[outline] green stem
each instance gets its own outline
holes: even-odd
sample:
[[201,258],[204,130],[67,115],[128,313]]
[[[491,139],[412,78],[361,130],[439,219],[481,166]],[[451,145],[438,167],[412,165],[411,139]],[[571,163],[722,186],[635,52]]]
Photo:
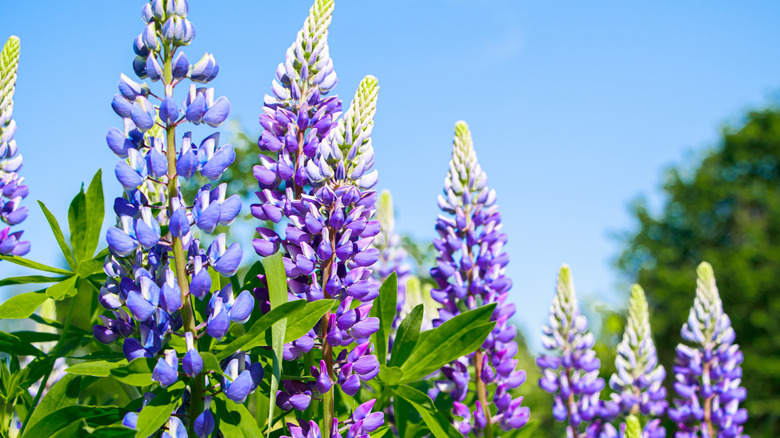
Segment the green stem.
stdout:
[[[197,338],[197,328],[189,292],[189,286],[186,268],[187,260],[181,239],[174,236],[172,242],[173,256],[177,281],[181,291],[182,305],[181,312],[184,330],[192,333],[193,337]],[[166,126],[168,174],[168,187],[169,215],[173,212],[174,200],[178,195],[178,186],[176,170],[176,138],[175,125]],[[203,376],[195,376],[190,383],[190,398],[188,432],[189,436],[196,436],[193,429],[195,420],[202,411],[204,406],[203,387]],[[165,85],[165,96],[169,97],[173,95],[172,74],[172,62],[173,50],[166,45],[163,50],[164,66],[164,74],[163,81]]]
[[71,300],[62,333],[56,345],[52,356],[51,357],[51,367],[49,367],[42,380],[38,390],[24,421],[19,431],[18,436],[21,436],[25,429],[35,408],[40,400],[47,383],[63,345],[65,339],[70,329],[73,313],[75,306],[76,299],[74,296]]
[[482,405],[483,410],[486,421],[486,425],[484,430],[486,438],[493,438],[493,433],[491,417],[492,418],[487,398],[487,390],[486,385],[482,379],[482,363],[483,353],[481,349],[476,352],[474,357],[476,372],[476,384],[479,400]]

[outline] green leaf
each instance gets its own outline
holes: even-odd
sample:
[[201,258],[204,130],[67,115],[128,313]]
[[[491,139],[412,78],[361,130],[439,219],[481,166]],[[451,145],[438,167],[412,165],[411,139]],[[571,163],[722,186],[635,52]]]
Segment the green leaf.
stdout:
[[88,260],[84,260],[79,263],[78,270],[78,275],[84,278],[88,277],[94,274],[103,272],[103,268],[105,261],[105,254],[104,256],[96,257],[92,259]]
[[437,410],[431,398],[426,394],[415,388],[404,384],[393,388],[393,393],[403,398],[411,403],[415,403],[429,410],[433,411]]
[[393,386],[398,385],[400,381],[403,374],[400,368],[394,366],[392,367],[382,364],[380,364],[380,372],[377,377],[383,382],[385,386]]
[[75,275],[53,285],[46,289],[46,295],[50,298],[57,300],[61,300],[67,297],[71,297],[76,295],[78,291],[76,287],[76,282],[79,277]]
[[410,383],[418,380],[439,369],[444,365],[459,357],[474,351],[487,337],[495,324],[490,319],[497,304],[493,303],[456,316],[434,329],[423,339],[419,339],[417,345],[401,367],[404,374],[400,383]]
[[286,317],[296,315],[298,310],[305,308],[306,300],[297,300],[291,302],[285,303],[278,307],[273,309],[258,319],[245,334],[228,344],[216,357],[220,360],[224,359],[235,352],[241,350],[249,350],[257,346],[263,345],[267,345],[264,337],[267,330],[276,322]]
[[68,222],[70,234],[70,241],[75,260],[79,262],[85,258],[85,251],[87,224],[86,196],[82,185],[80,190],[70,203],[68,214]]
[[171,414],[175,409],[180,401],[180,396],[183,391],[182,385],[175,385],[176,389],[171,388],[162,391],[158,394],[140,411],[137,421],[136,438],[146,438],[158,431],[169,418]]
[[36,275],[29,275],[31,276],[10,277],[0,280],[0,287],[5,286],[11,285],[28,284],[35,284],[56,282],[61,281],[67,278],[61,276],[57,277]]
[[39,201],[38,202],[43,211],[55,237],[66,260],[72,271],[77,271],[77,263],[71,251],[66,242],[62,231],[56,219],[43,202]]
[[27,318],[34,313],[36,309],[48,299],[47,295],[40,292],[28,292],[12,296],[0,305],[0,319],[23,319]]
[[419,338],[424,310],[423,304],[419,304],[403,319],[399,325],[389,361],[389,366],[401,366],[409,356],[415,347]]
[[45,265],[19,256],[10,256],[0,255],[0,260],[4,260],[14,264],[42,271],[68,276],[73,275],[73,272],[66,270]]
[[424,393],[416,389],[406,385],[401,385],[393,389],[394,393],[408,402],[418,412],[433,435],[437,438],[446,438],[460,436],[461,435],[440,412],[437,411],[431,399]]
[[258,426],[255,419],[243,404],[238,404],[225,397],[224,393],[220,393],[214,400],[219,421],[219,429],[225,437],[239,437],[254,438],[262,436],[262,432]]
[[[286,276],[281,251],[262,260],[264,269],[265,270],[271,309],[278,307],[287,302],[287,289]],[[281,365],[287,320],[286,318],[274,323],[272,327],[272,350],[274,354],[269,396],[270,400],[268,418],[268,436],[270,436],[277,391],[279,384],[281,372]],[[251,422],[256,426],[255,422]]]
[[84,249],[84,259],[92,257],[99,243],[101,233],[100,233],[104,218],[104,197],[102,183],[102,171],[100,168],[93,178],[87,190],[85,201],[86,201],[86,227]]
[[70,366],[66,370],[66,372],[71,374],[101,377],[107,377],[111,375],[111,370],[121,367],[128,363],[124,360],[116,362],[110,362],[102,360],[103,361],[94,361],[84,362]]
[[137,387],[148,386],[152,384],[152,372],[155,366],[156,361],[150,358],[137,358],[127,364],[122,366],[110,369],[110,375],[115,379],[126,384]]
[[94,438],[130,438],[134,437],[135,431],[127,428],[121,425],[110,425],[96,428],[89,434],[89,437]]
[[69,427],[73,423],[85,421],[88,426],[93,427],[109,425],[120,422],[127,411],[122,408],[114,406],[100,406],[74,405],[64,407],[53,412],[43,418],[25,432],[24,437],[38,438],[52,436],[61,430]]
[[288,316],[287,329],[284,341],[286,343],[296,340],[308,333],[325,314],[332,309],[335,302],[334,300],[324,299],[308,303],[300,310]]
[[379,318],[379,330],[370,336],[376,347],[377,355],[379,363],[383,364],[387,362],[388,342],[392,328],[393,321],[397,312],[397,296],[398,292],[397,283],[397,275],[394,271],[383,283],[380,288],[379,294],[375,300],[370,312],[370,316]]
[[29,343],[23,341],[16,336],[0,331],[0,352],[3,352],[23,356],[44,356],[44,353]]
[[67,374],[55,383],[52,387],[41,400],[34,410],[28,421],[26,429],[29,429],[46,416],[51,413],[59,409],[77,404],[81,388],[82,377],[78,375]]
[[226,376],[220,365],[219,360],[212,354],[208,352],[201,352],[200,355],[202,359],[203,363],[203,371],[213,371],[221,375]]

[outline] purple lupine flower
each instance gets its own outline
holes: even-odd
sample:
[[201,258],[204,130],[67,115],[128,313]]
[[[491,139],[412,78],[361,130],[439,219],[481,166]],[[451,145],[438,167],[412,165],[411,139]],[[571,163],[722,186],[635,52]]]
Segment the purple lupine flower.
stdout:
[[406,303],[406,283],[409,278],[411,267],[407,260],[407,252],[401,245],[401,238],[395,231],[394,209],[392,197],[389,191],[385,190],[380,193],[378,200],[376,217],[382,227],[372,246],[378,249],[380,254],[377,269],[373,275],[381,285],[391,273],[395,272],[397,276],[398,293],[397,298],[397,313],[393,323],[393,328],[398,325],[408,313]]
[[643,289],[635,284],[631,289],[628,319],[622,340],[617,348],[616,365],[616,373],[611,376],[609,384],[613,391],[612,398],[620,406],[622,414],[637,416],[641,414],[647,418],[643,433],[646,438],[661,438],[665,436],[665,430],[660,423],[660,418],[664,415],[668,405],[666,401],[666,389],[662,386],[666,374],[663,366],[659,364],[655,346],[651,336],[648,306]]
[[288,423],[291,436],[282,436],[282,438],[343,438],[341,431],[347,431],[347,438],[369,438],[370,434],[381,426],[384,422],[384,413],[371,411],[376,400],[370,400],[358,406],[349,418],[341,422],[336,418],[333,419],[333,423],[330,432],[327,436],[323,436],[319,426],[314,421],[302,422],[299,425]]
[[[183,379],[188,386],[177,415],[185,415],[198,436],[208,436],[214,428],[214,418],[207,403],[205,412],[190,412],[189,392],[195,397],[205,397],[201,388],[206,371],[196,340],[204,336],[223,338],[233,324],[244,324],[255,306],[251,291],[233,291],[231,286],[212,291],[212,274],[233,275],[240,264],[242,252],[238,244],[228,244],[224,234],[218,235],[206,249],[197,237],[214,232],[218,225],[231,225],[241,210],[240,196],[227,194],[227,185],[216,182],[236,158],[232,145],[221,145],[218,131],[207,136],[198,143],[190,132],[179,134],[180,146],[176,146],[177,128],[186,123],[219,126],[229,116],[230,104],[226,98],[217,96],[208,83],[216,77],[219,68],[213,55],[208,53],[192,66],[183,51],[195,35],[195,27],[187,20],[188,5],[186,0],[152,0],[141,9],[145,26],[133,45],[135,56],[133,68],[139,78],[162,83],[154,93],[149,84],[121,75],[111,108],[122,118],[122,128],[111,128],[105,138],[109,147],[120,159],[114,171],[125,193],[115,200],[116,226],[109,228],[106,237],[110,252],[103,269],[108,277],[99,295],[99,302],[114,316],[101,315],[102,323],[92,328],[96,338],[103,343],[121,342],[123,352],[129,361],[140,357],[157,359],[151,378],[163,388]],[[215,388],[237,402],[256,389],[262,377],[262,367],[240,351],[223,364],[230,379],[220,381]],[[212,182],[200,189],[194,199],[184,199],[181,193],[179,176],[189,180],[198,174]],[[162,436],[187,436],[187,429],[175,415]],[[173,335],[185,338],[186,350],[182,355],[168,344]],[[205,300],[205,313],[192,311],[194,299]],[[189,79],[190,84],[177,96],[176,87]]]
[[[296,40],[277,69],[271,92],[266,98],[260,123],[264,130],[257,144],[263,153],[253,171],[259,184],[258,203],[251,206],[252,216],[275,225],[257,228],[259,238],[254,240],[253,247],[260,256],[268,256],[281,250],[288,281],[289,298],[312,301],[327,298],[337,299],[341,304],[335,313],[326,315],[308,334],[284,347],[284,360],[291,360],[315,348],[315,339],[319,338],[326,366],[313,366],[311,371],[316,380],[307,382],[284,381],[276,402],[283,409],[306,409],[313,397],[338,385],[348,394],[355,394],[360,387],[360,382],[375,377],[380,367],[367,338],[379,328],[376,319],[368,316],[372,301],[378,294],[378,286],[371,278],[370,266],[378,260],[379,252],[370,246],[380,229],[378,221],[374,220],[376,171],[372,171],[374,156],[371,138],[378,86],[375,77],[366,77],[361,83],[349,110],[340,121],[341,101],[335,96],[327,96],[337,81],[327,45],[328,28],[333,8],[333,0],[316,0]],[[268,312],[268,290],[263,285],[255,290],[261,309]],[[351,350],[345,348],[334,358],[333,347],[347,347],[357,343]]]
[[[515,312],[515,305],[506,302],[512,281],[504,274],[509,255],[502,248],[508,237],[501,230],[501,217],[497,207],[495,191],[488,188],[486,175],[478,163],[470,132],[466,122],[456,122],[452,156],[439,205],[443,212],[437,220],[436,227],[439,236],[433,243],[437,250],[437,265],[430,272],[437,285],[430,295],[440,304],[439,317],[433,324],[438,325],[461,312],[461,308],[474,309],[484,304],[498,303],[492,318],[497,324],[477,353],[459,359],[442,370],[443,379],[438,383],[439,389],[449,392],[455,401],[462,402],[466,399],[470,379],[468,365],[474,366],[477,372],[474,377],[478,392],[483,391],[497,409],[496,415],[490,415],[490,407],[479,403],[473,415],[473,428],[481,430],[496,424],[503,430],[518,429],[528,423],[530,408],[521,406],[522,397],[513,400],[510,392],[525,382],[526,374],[524,370],[517,370],[517,362],[514,358],[518,350],[515,327],[509,324],[509,319]],[[466,430],[467,417],[456,411],[458,430]],[[496,387],[491,397],[487,392],[486,386],[492,384]]]
[[697,283],[696,296],[687,321],[682,327],[681,334],[685,342],[676,347],[677,356],[673,369],[675,376],[674,388],[677,396],[669,410],[669,418],[678,425],[676,437],[685,438],[703,436],[715,438],[736,437],[747,437],[743,432],[743,425],[748,419],[747,409],[738,407],[746,398],[747,392],[741,385],[743,355],[735,341],[735,333],[728,317],[723,310],[712,267],[708,262],[702,262],[697,269]]
[[552,303],[548,323],[544,326],[542,342],[545,349],[550,353],[537,357],[537,365],[543,370],[539,384],[542,389],[554,395],[552,412],[556,421],[566,422],[567,437],[610,437],[618,435],[616,430],[609,422],[619,414],[619,406],[614,401],[604,402],[599,400],[600,393],[604,386],[604,381],[599,376],[600,363],[593,349],[595,338],[588,330],[586,318],[580,314],[570,270],[567,265],[563,265],[560,270],[557,282],[557,291]]
[[18,37],[12,35],[6,42],[0,54],[0,219],[6,226],[0,230],[0,255],[16,255],[21,256],[27,254],[30,249],[30,241],[21,241],[22,231],[11,232],[11,226],[17,225],[25,220],[28,215],[28,207],[21,205],[22,200],[28,195],[28,186],[24,184],[24,178],[20,177],[18,173],[23,164],[22,155],[18,153],[18,148],[14,137],[16,130],[16,123],[12,117],[14,104],[13,100],[20,49],[20,41]]

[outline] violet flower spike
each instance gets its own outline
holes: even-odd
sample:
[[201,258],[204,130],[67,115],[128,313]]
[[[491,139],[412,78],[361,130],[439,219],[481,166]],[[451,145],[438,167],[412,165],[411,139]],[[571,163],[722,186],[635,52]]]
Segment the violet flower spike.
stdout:
[[604,381],[599,376],[600,363],[593,349],[595,338],[587,329],[587,320],[580,314],[571,273],[568,265],[562,265],[557,280],[556,294],[551,305],[548,323],[543,328],[542,344],[548,353],[539,356],[536,361],[543,373],[538,385],[545,391],[554,395],[552,412],[556,421],[566,423],[567,437],[617,437],[617,430],[609,423],[619,414],[619,407],[614,401],[604,402],[599,400],[600,393],[604,386]]
[[[501,217],[496,204],[496,193],[487,186],[487,176],[478,163],[470,131],[466,122],[456,122],[452,154],[443,192],[439,197],[440,214],[436,223],[437,238],[433,242],[437,252],[437,266],[430,270],[437,287],[431,291],[431,297],[441,305],[438,318],[432,322],[437,325],[460,313],[462,308],[471,310],[485,304],[497,303],[493,316],[496,326],[476,354],[463,357],[442,369],[442,379],[436,383],[438,390],[448,393],[459,404],[454,406],[455,427],[464,434],[473,429],[491,436],[494,424],[506,431],[522,428],[529,420],[530,409],[521,405],[522,397],[512,399],[510,392],[525,382],[526,371],[517,369],[517,362],[514,358],[518,348],[515,338],[517,331],[508,321],[515,312],[514,304],[505,302],[513,282],[504,274],[509,255],[502,248],[508,237],[501,230]],[[478,402],[472,415],[466,415],[462,404],[466,399],[472,377],[480,400],[488,400],[488,405]],[[469,366],[473,366],[476,372],[474,376],[469,375]],[[496,414],[492,416],[490,403],[496,406]],[[493,394],[489,394],[488,385],[495,388]]]
[[703,261],[697,268],[697,283],[696,296],[687,321],[683,326],[681,332],[684,342],[676,347],[677,356],[673,370],[675,377],[674,388],[677,396],[668,412],[669,418],[678,425],[677,437],[707,436],[712,438],[743,437],[743,425],[748,419],[747,410],[738,406],[746,399],[747,391],[741,385],[743,355],[735,341],[735,334],[728,316],[724,313],[712,266]]
[[28,217],[28,207],[21,205],[22,200],[28,195],[28,186],[24,184],[24,178],[17,173],[22,169],[23,161],[22,155],[18,153],[17,143],[14,137],[16,130],[16,123],[13,117],[14,96],[20,50],[20,41],[18,37],[11,35],[4,45],[0,54],[0,221],[6,225],[0,229],[0,255],[14,255],[21,256],[27,254],[30,249],[30,241],[21,241],[22,231],[11,232],[11,226],[18,225]]

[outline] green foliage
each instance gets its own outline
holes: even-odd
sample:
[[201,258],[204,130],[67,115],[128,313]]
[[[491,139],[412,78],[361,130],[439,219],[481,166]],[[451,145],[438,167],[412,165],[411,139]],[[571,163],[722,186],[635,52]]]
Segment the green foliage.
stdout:
[[616,265],[631,279],[643,285],[650,291],[651,324],[662,364],[671,370],[675,346],[680,340],[679,331],[687,316],[696,283],[695,268],[703,260],[707,259],[718,272],[718,283],[724,311],[729,315],[745,358],[743,365],[743,383],[749,393],[745,405],[751,416],[745,431],[756,437],[780,437],[780,400],[776,396],[780,391],[780,320],[776,316],[780,310],[780,297],[777,293],[780,267],[780,110],[773,108],[748,113],[743,126],[724,128],[720,144],[690,166],[669,169],[663,188],[666,198],[663,208],[658,214],[652,214],[645,202],[636,202],[633,212],[637,220],[637,230],[625,236],[625,248]]
[[377,357],[380,363],[385,363],[387,359],[388,342],[392,328],[393,321],[397,310],[396,306],[398,293],[397,276],[394,271],[381,285],[378,297],[374,301],[373,306],[370,312],[370,316],[378,318],[380,322],[378,331],[371,335],[371,339],[376,347]]
[[[287,302],[287,288],[286,277],[281,253],[277,253],[269,257],[263,258],[263,266],[265,271],[269,294],[271,308],[273,309]],[[268,416],[268,422],[269,426],[273,425],[274,413],[277,390],[280,382],[283,347],[285,339],[285,333],[287,326],[287,320],[284,319],[273,324],[272,333],[272,341],[273,361],[269,395],[270,400]],[[268,428],[268,436],[270,436],[271,428]],[[253,420],[253,426],[258,427]]]

